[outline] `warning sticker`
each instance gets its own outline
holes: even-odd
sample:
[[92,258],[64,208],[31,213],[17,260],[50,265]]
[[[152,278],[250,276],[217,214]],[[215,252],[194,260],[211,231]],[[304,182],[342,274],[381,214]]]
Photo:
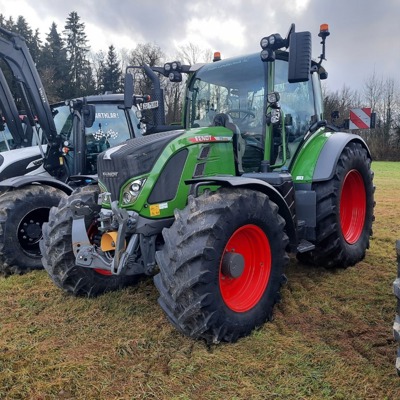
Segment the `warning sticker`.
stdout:
[[156,205],[150,205],[150,216],[159,216],[160,214],[160,208],[159,204],[154,204]]

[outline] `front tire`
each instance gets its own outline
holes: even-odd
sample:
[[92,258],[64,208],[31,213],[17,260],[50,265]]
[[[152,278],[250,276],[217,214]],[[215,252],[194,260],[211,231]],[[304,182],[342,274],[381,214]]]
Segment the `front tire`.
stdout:
[[93,229],[96,216],[100,208],[97,204],[99,189],[97,185],[91,185],[76,189],[68,198],[61,201],[58,208],[53,207],[50,211],[49,222],[43,225],[43,238],[40,243],[40,247],[42,252],[42,261],[44,267],[55,284],[63,290],[76,296],[94,297],[110,291],[114,291],[137,282],[138,278],[134,276],[111,275],[104,271],[96,270],[75,265],[75,257],[72,246],[72,225],[73,215],[70,206],[72,202],[78,199],[90,208],[91,212],[85,216],[85,224],[88,231]]
[[195,339],[202,338],[208,343],[233,342],[246,335],[272,317],[273,307],[280,298],[280,287],[284,280],[283,269],[288,260],[285,250],[289,240],[284,232],[284,219],[278,215],[278,207],[264,194],[244,189],[221,189],[214,193],[207,192],[198,198],[190,197],[188,205],[185,209],[175,212],[175,222],[170,228],[163,231],[165,246],[155,255],[161,272],[153,279],[160,295],[158,302],[172,324],[184,334]]
[[351,266],[364,259],[366,251],[369,247],[369,240],[372,233],[374,198],[373,172],[371,170],[371,160],[365,148],[359,143],[351,142],[345,147],[338,160],[333,178],[328,181],[313,183],[313,189],[316,193],[316,235],[315,250],[305,253],[297,253],[299,261],[329,268],[344,268]]
[[59,204],[60,200],[67,196],[64,192],[51,186],[43,185],[30,185],[25,187],[3,193],[0,197],[0,272],[6,275],[18,273],[24,273],[36,269],[41,269],[42,267],[39,243],[42,236],[42,227],[43,223],[48,221],[50,208]]

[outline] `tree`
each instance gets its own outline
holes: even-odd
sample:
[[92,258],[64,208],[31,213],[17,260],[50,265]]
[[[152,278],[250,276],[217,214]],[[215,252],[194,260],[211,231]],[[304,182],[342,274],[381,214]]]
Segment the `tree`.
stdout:
[[96,83],[96,93],[104,93],[104,84],[103,79],[104,75],[105,65],[106,54],[102,50],[96,53],[90,53],[90,59],[92,67],[92,70],[94,74],[94,79]]
[[[181,83],[173,83],[169,81],[165,81],[164,94],[166,113],[166,122],[169,123],[179,122],[181,120],[183,99],[185,88],[186,77],[184,75]],[[193,65],[202,62],[210,62],[212,59],[212,51],[209,49],[204,49],[190,42],[188,44],[181,46],[175,59],[183,64]]]
[[74,97],[86,95],[94,87],[93,76],[87,56],[89,49],[85,32],[85,24],[81,22],[77,12],[73,11],[69,15],[66,21],[64,33],[66,37],[66,48],[68,56],[69,72],[69,97]]
[[189,42],[187,45],[180,46],[177,59],[183,63],[186,63],[190,65],[193,65],[197,63],[204,62],[204,63],[212,61],[213,55],[212,51],[209,49],[203,49],[199,46],[193,43]]
[[[154,66],[161,65],[165,57],[165,56],[161,49],[157,44],[146,43],[144,44],[138,44],[135,49],[131,53],[129,59],[129,64],[135,66],[141,66],[145,64],[149,66]],[[138,69],[135,73],[135,93],[142,94],[146,94],[150,93],[151,87],[151,82],[143,72]]]
[[119,64],[120,64],[115,51],[115,46],[111,45],[108,52],[104,67],[102,78],[103,83],[105,91],[110,91],[117,94],[121,89],[121,79],[122,73]]
[[13,29],[13,31],[19,34],[24,37],[27,45],[34,61],[37,62],[39,58],[41,50],[41,41],[39,36],[39,32],[40,31],[36,30],[34,35],[32,30],[23,16],[18,16],[17,21]]
[[324,118],[336,125],[340,127],[344,125],[344,120],[349,118],[349,113],[351,108],[357,107],[361,105],[360,96],[357,91],[353,91],[350,87],[343,85],[341,91],[329,92],[325,86],[323,86],[324,112]]
[[67,54],[64,42],[57,30],[57,25],[53,22],[47,35],[45,44],[42,51],[38,68],[50,102],[55,102],[65,98],[68,91],[69,82],[66,82],[65,77],[68,73],[67,58]]

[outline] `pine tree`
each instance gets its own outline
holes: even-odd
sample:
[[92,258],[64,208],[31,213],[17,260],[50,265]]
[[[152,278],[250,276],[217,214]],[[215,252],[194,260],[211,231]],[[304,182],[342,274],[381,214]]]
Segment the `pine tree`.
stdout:
[[102,79],[104,87],[104,91],[110,91],[114,93],[121,91],[121,77],[122,73],[120,67],[120,63],[117,57],[114,46],[110,44],[103,73],[103,79]]
[[69,86],[70,90],[67,97],[74,97],[83,96],[90,93],[91,85],[93,82],[93,75],[87,58],[87,54],[89,50],[89,46],[87,44],[87,37],[84,30],[86,25],[82,22],[81,23],[77,12],[73,11],[69,15],[66,21],[64,34],[66,35],[66,48],[68,56],[69,72]]
[[[23,16],[18,16],[16,24],[12,27],[12,31],[17,33],[24,37],[28,48],[34,61],[37,62],[40,55],[41,47],[41,42],[38,30],[36,30],[34,34],[31,28]],[[11,17],[10,20],[11,22]]]
[[69,84],[65,78],[68,74],[67,55],[64,42],[57,30],[57,25],[53,22],[50,28],[50,32],[47,34],[46,41],[39,60],[38,68],[50,102],[58,101],[67,97],[67,95]]

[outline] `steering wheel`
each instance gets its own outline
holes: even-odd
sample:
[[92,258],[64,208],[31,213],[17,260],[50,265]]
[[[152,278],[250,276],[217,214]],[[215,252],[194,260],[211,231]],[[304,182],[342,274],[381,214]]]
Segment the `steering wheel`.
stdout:
[[[248,120],[250,117],[255,118],[255,113],[249,110],[241,109],[230,109],[230,110],[226,112],[232,119],[235,123],[237,122],[241,123],[245,123],[247,118]],[[240,116],[236,117],[235,117],[231,114],[237,114]],[[241,119],[240,115],[244,113],[244,115]]]

